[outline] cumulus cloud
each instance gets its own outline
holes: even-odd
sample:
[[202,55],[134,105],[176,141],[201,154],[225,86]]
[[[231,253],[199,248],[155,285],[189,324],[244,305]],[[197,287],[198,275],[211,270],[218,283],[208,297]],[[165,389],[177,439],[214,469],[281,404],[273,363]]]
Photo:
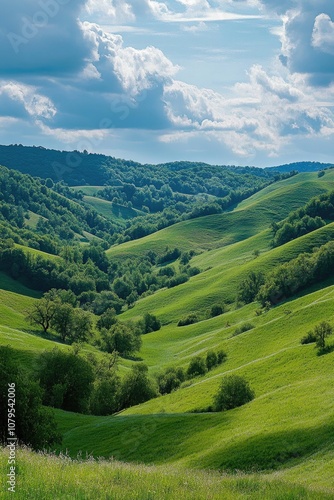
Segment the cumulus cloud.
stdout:
[[[53,136],[59,141],[72,144],[89,138],[97,143],[115,135],[116,130],[149,130],[152,136],[160,135],[160,140],[165,143],[185,141],[212,141],[240,156],[251,156],[262,150],[267,155],[277,155],[293,138],[332,137],[334,130],[334,120],[331,107],[334,97],[334,7],[331,0],[284,0],[278,3],[273,0],[176,0],[172,1],[142,0],[17,0],[17,8],[3,6],[4,15],[0,21],[0,106],[2,118],[10,125],[16,120],[36,128],[47,137]],[[235,84],[226,95],[208,88],[202,88],[176,79],[179,69],[159,48],[152,46],[137,48],[125,44],[122,36],[109,32],[98,24],[78,19],[83,13],[110,22],[132,23],[141,16],[161,22],[183,23],[183,30],[194,32],[206,31],[209,27],[204,21],[227,20],[266,14],[282,20],[282,29],[274,31],[281,38],[281,65],[277,64],[270,73],[257,64],[251,67],[244,82]],[[327,85],[325,97],[321,86]]]
[[195,134],[205,135],[208,139],[222,142],[239,155],[249,156],[254,154],[258,151],[266,151],[271,155],[278,154],[281,148],[295,136],[310,137],[325,133],[329,135],[334,135],[334,118],[330,110],[318,102],[321,94],[317,95],[304,82],[297,78],[289,77],[285,79],[279,75],[268,75],[261,66],[253,66],[249,73],[249,82],[234,85],[234,98],[226,99],[220,94],[208,89],[203,89],[180,82],[174,82],[166,87],[164,96],[167,103],[168,114],[175,127],[178,128],[177,132],[164,134],[161,140],[165,142],[179,141],[188,138],[193,138]]
[[313,30],[312,37],[312,45],[317,48],[324,52],[329,54],[334,55],[334,24],[331,19],[329,15],[325,14],[321,14],[316,17]]
[[86,6],[86,11],[96,15],[100,21],[107,15],[110,23],[131,23],[140,18],[147,17],[164,22],[183,23],[196,22],[232,20],[259,17],[259,14],[246,11],[242,8],[242,2],[231,1],[193,0],[176,0],[172,1],[168,0],[164,1],[156,0],[128,0],[124,2],[121,0],[89,0]]
[[[84,4],[83,0],[25,0],[21,10],[8,9],[8,22],[0,21],[0,53],[0,73],[3,77],[0,87],[0,109],[3,114],[34,120],[38,117],[40,126],[44,133],[52,129],[60,136],[60,130],[96,130],[104,128],[136,128],[157,129],[169,126],[162,99],[164,82],[170,79],[178,70],[160,50],[152,46],[141,49],[124,46],[122,36],[108,33],[96,24],[78,21],[77,16]],[[37,21],[42,18],[41,9],[52,6],[55,10],[43,13],[48,17],[44,25],[37,26]],[[19,44],[15,49],[11,45],[15,33]],[[31,37],[26,32],[27,22],[32,26]],[[13,81],[6,84],[9,75]]]
[[82,34],[77,22],[77,17],[83,5],[85,0],[17,0],[14,7],[11,2],[2,2],[0,24],[0,75],[16,74],[21,75],[26,73],[44,75],[56,75],[72,73],[83,68],[85,58],[89,57],[90,49],[83,39]]
[[334,31],[332,20],[334,16],[334,4],[332,0],[286,0],[279,2],[272,0],[260,0],[261,7],[267,11],[282,17],[283,30],[280,34],[282,42],[281,62],[288,67],[291,72],[307,74],[312,85],[330,85],[334,80],[334,45],[333,41]]
[[49,119],[54,117],[56,114],[56,109],[51,100],[47,97],[38,93],[34,87],[14,82],[2,82],[0,86],[0,108],[4,113],[4,104],[7,105],[7,113],[14,114],[22,117],[26,114],[34,118],[45,118]]

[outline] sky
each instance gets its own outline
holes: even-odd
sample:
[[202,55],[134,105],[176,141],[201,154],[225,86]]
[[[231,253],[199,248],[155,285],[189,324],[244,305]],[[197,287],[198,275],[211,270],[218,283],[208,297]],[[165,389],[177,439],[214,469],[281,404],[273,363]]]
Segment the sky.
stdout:
[[0,4],[0,143],[32,145],[64,150],[86,150],[146,163],[159,163],[182,160],[197,161],[217,164],[269,166],[298,161],[334,162],[334,0],[86,0],[15,0]]

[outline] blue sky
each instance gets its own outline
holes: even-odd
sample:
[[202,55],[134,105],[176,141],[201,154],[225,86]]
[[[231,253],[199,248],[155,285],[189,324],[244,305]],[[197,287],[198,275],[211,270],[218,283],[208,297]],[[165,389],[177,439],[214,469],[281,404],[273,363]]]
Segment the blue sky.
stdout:
[[1,2],[0,13],[0,139],[1,144],[18,143],[64,149],[88,150],[139,161],[156,163],[177,160],[205,161],[209,163],[266,166],[305,160],[333,162],[334,114],[334,1],[329,0],[165,0],[17,0],[13,2]]

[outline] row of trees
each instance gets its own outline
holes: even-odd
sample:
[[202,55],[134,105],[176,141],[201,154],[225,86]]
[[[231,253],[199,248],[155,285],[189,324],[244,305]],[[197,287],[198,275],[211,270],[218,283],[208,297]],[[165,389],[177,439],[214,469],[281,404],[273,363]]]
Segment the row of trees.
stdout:
[[313,198],[302,207],[290,213],[287,219],[279,223],[272,223],[272,230],[274,234],[273,243],[274,246],[278,246],[320,228],[324,226],[330,221],[334,221],[334,191],[329,192]]
[[[112,306],[118,315],[124,306],[130,307],[139,297],[151,294],[158,289],[176,286],[186,281],[192,276],[198,273],[198,269],[190,266],[188,252],[182,253],[177,249],[166,249],[164,253],[159,256],[152,251],[141,257],[110,262],[106,256],[103,245],[94,243],[83,247],[79,245],[63,247],[59,259],[51,259],[25,251],[15,245],[13,240],[7,239],[0,242],[0,269],[31,288],[44,292],[53,288],[62,289],[70,289],[74,294],[82,307],[99,315]],[[164,265],[157,266],[160,260],[168,258],[180,260],[176,265],[169,265],[170,261],[165,260]]]
[[[77,300],[73,292],[69,290],[60,290],[52,289],[45,293],[42,299],[35,302],[27,312],[27,319],[30,324],[42,328],[45,334],[51,329],[55,331],[63,342],[73,343],[88,342],[92,340],[93,332],[92,314],[77,307]],[[156,331],[161,328],[161,321],[154,315],[147,313],[139,321],[126,323],[119,321],[113,308],[109,308],[101,315],[96,323],[96,326],[100,333],[100,339],[95,339],[95,343],[101,350],[111,353],[116,352],[124,356],[128,356],[140,350],[141,344],[141,335]]]
[[334,242],[330,241],[311,253],[304,253],[286,263],[277,266],[272,272],[265,276],[261,271],[250,272],[240,284],[238,295],[238,300],[248,303],[258,300],[263,306],[275,304],[291,296],[314,283],[319,282],[333,274],[334,256]]
[[223,350],[216,352],[212,350],[209,350],[205,357],[201,356],[196,356],[192,358],[186,370],[181,367],[170,367],[156,376],[160,394],[165,394],[169,393],[179,388],[184,381],[189,380],[197,376],[201,376],[221,364],[226,360],[227,356]]

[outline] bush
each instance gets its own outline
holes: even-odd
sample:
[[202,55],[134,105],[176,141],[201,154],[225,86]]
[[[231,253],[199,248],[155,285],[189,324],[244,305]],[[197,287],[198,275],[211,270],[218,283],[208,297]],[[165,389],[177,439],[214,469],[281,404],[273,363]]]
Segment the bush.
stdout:
[[224,309],[221,305],[217,304],[214,304],[211,308],[210,313],[210,317],[215,317],[220,315],[223,314],[224,310]]
[[313,343],[315,343],[317,339],[316,336],[313,331],[309,331],[304,337],[302,337],[301,341],[300,341],[302,345]]
[[116,313],[115,309],[111,308],[108,308],[108,309],[104,311],[98,320],[96,324],[97,327],[100,332],[104,329],[110,329],[113,325],[117,323]]
[[109,370],[104,376],[99,378],[94,387],[91,399],[90,408],[91,412],[95,415],[110,415],[116,412],[120,409],[119,393],[120,387],[120,379],[113,370]]
[[179,368],[169,367],[164,373],[160,374],[157,378],[159,388],[159,392],[162,394],[170,393],[180,387],[181,383],[185,381],[185,374],[183,368]]
[[239,376],[235,375],[229,375],[223,379],[216,395],[213,402],[213,407],[214,411],[226,411],[234,408],[239,407],[249,402],[254,399],[254,393],[251,389],[248,382],[243,378]]
[[226,359],[227,357],[227,353],[226,355],[225,351],[221,350],[217,352],[217,359],[218,365],[222,364]]
[[218,359],[217,354],[213,351],[208,351],[207,353],[206,360],[206,364],[208,371],[209,371],[213,368],[218,365]]
[[143,321],[143,332],[144,334],[160,330],[161,326],[161,322],[160,321],[155,315],[148,313],[147,312],[144,316]]
[[162,263],[173,261],[179,258],[181,254],[181,251],[177,248],[172,249],[166,248],[166,250],[164,254],[158,258],[158,263],[160,264],[164,264]]
[[177,322],[177,326],[184,326],[196,323],[197,321],[198,323],[198,319],[196,314],[191,314],[186,317],[181,319],[180,319],[178,323]]
[[187,370],[187,376],[188,378],[192,378],[196,376],[203,375],[207,372],[207,368],[205,360],[201,357],[197,356],[191,360]]
[[244,324],[236,328],[233,334],[233,336],[235,336],[250,330],[254,328],[254,325],[250,323],[244,323]]
[[124,323],[118,322],[108,330],[102,330],[101,334],[102,344],[101,349],[109,353],[117,352],[123,356],[127,356],[132,354],[140,350],[141,345],[142,341],[140,335],[130,326]]
[[89,401],[93,387],[94,375],[92,367],[88,361],[72,353],[63,352],[56,348],[51,351],[47,351],[41,354],[39,358],[39,373],[40,385],[45,392],[43,402],[44,404],[69,411],[83,413],[87,413],[89,408]]
[[316,344],[320,351],[321,350],[325,350],[326,348],[326,338],[332,334],[333,333],[333,329],[331,325],[327,322],[323,321],[314,327],[314,334],[316,338]]
[[131,372],[125,376],[122,383],[120,399],[121,403],[121,408],[127,408],[144,402],[158,396],[158,390],[154,383],[148,376],[148,369],[146,365],[141,363],[133,366]]
[[188,281],[189,280],[189,276],[186,274],[182,273],[172,278],[167,282],[167,286],[168,288],[172,288],[184,283]]

